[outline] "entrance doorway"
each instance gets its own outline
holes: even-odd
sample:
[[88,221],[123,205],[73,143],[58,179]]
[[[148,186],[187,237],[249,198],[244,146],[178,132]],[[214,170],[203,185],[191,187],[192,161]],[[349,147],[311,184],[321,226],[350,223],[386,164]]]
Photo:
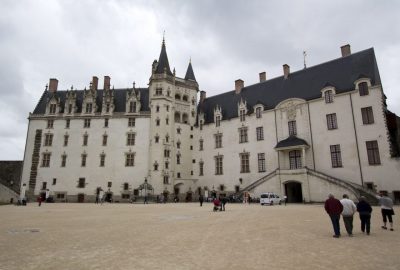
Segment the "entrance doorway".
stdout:
[[285,193],[287,197],[287,202],[290,203],[299,203],[303,202],[302,187],[301,183],[297,182],[289,182],[285,184]]
[[111,203],[113,199],[113,194],[111,192],[107,192],[105,197],[105,201]]
[[78,198],[78,203],[83,203],[84,201],[84,199],[85,195],[81,193],[77,195],[79,196],[78,197],[77,200]]
[[191,202],[192,200],[192,192],[187,192],[185,200],[187,202]]

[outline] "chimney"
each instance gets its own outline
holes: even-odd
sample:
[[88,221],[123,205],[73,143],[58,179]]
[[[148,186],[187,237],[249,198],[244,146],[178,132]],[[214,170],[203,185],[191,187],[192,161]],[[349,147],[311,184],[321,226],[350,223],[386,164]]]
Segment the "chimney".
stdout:
[[244,86],[244,81],[240,79],[239,79],[235,81],[235,93],[238,94],[239,94]]
[[104,76],[104,90],[109,90],[110,88],[110,79],[112,79],[108,76]]
[[351,54],[351,49],[349,44],[345,44],[347,45],[341,46],[341,49],[342,57],[345,57]]
[[92,78],[92,90],[98,90],[98,77],[94,76]]
[[266,72],[261,72],[260,74],[259,72],[259,77],[260,83],[266,81]]
[[202,90],[201,92],[200,90],[200,103],[203,103],[206,98],[206,92]]
[[58,84],[58,80],[54,78],[50,78],[49,85],[49,90],[47,91],[52,92],[57,92]]
[[284,78],[287,79],[290,73],[290,66],[286,64],[283,65]]

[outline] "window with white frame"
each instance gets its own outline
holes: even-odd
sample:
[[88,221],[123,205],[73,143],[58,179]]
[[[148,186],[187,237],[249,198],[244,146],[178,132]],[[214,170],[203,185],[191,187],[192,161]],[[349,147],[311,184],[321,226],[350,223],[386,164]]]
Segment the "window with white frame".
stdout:
[[81,167],[86,167],[87,155],[88,154],[82,154],[81,157]]
[[240,120],[241,122],[245,121],[245,109],[240,109]]
[[325,103],[332,103],[333,101],[333,92],[332,90],[328,90],[326,91],[325,91],[324,95],[325,99]]
[[328,114],[326,115],[327,125],[328,130],[338,129],[336,128],[338,128],[337,121],[336,113],[331,113],[333,114]]
[[257,127],[256,130],[257,141],[264,140],[263,127]]
[[90,120],[92,119],[84,119],[84,128],[90,128],[90,123],[91,121]]
[[289,152],[289,157],[290,169],[298,169],[302,167],[301,154],[300,150],[293,150]]
[[135,125],[135,118],[131,117],[129,118],[128,119],[128,127],[134,127]]
[[105,165],[105,158],[106,156],[103,152],[100,156],[100,167],[104,167]]
[[222,133],[218,133],[214,135],[215,137],[215,148],[222,148]]
[[362,119],[364,125],[370,124],[373,124],[374,122],[374,118],[373,111],[371,106],[368,107],[362,108],[361,107]]
[[54,124],[54,120],[48,120],[47,123],[47,127],[48,129],[53,128]]
[[240,156],[240,173],[248,173],[250,172],[249,159],[249,153],[241,153]]
[[262,108],[261,107],[257,107],[256,110],[256,118],[261,118],[262,114]]
[[178,154],[176,156],[176,163],[179,164],[181,163],[181,156],[182,155]]
[[258,153],[258,171],[260,172],[264,172],[266,171],[265,158],[265,153]]
[[52,146],[53,136],[53,134],[47,133],[49,134],[45,134],[45,139],[44,146]]
[[102,145],[105,146],[107,145],[108,137],[108,135],[104,134],[103,136]]
[[379,165],[381,164],[379,150],[378,143],[375,139],[374,141],[366,141],[367,154],[368,158],[369,165]]
[[203,176],[204,174],[204,162],[202,161],[200,162],[199,163],[199,176]]
[[56,112],[57,104],[50,104],[49,110],[49,114],[55,114]]
[[292,136],[297,135],[297,130],[296,121],[294,120],[290,121],[288,121],[288,125],[289,135]]
[[216,127],[219,127],[220,125],[221,117],[222,116],[218,115],[216,117]]
[[204,141],[205,140],[201,139],[199,141],[199,151],[203,151],[204,149]]
[[65,128],[70,128],[70,119],[66,119],[66,124]]
[[125,162],[125,166],[130,167],[134,166],[134,155],[135,157],[134,153],[126,153],[125,158],[126,156]]
[[165,184],[169,184],[169,176],[168,175],[164,175],[163,179],[163,183]]
[[64,146],[68,146],[69,136],[70,135],[64,135]]
[[215,174],[218,175],[222,175],[223,173],[223,156],[219,155],[214,157],[215,159]]
[[239,128],[239,143],[244,143],[248,142],[248,140],[247,127],[241,127],[243,128]]
[[127,133],[127,136],[126,145],[130,146],[135,145],[135,133]]
[[335,168],[342,167],[342,163],[341,152],[340,145],[338,144],[336,145],[330,145],[330,149],[331,157],[332,167]]
[[368,83],[366,82],[362,82],[358,84],[359,90],[359,94],[360,96],[364,96],[369,94]]
[[65,154],[64,153],[61,157],[61,167],[66,167],[67,155]]
[[88,144],[88,134],[84,134],[83,137],[83,146],[87,146]]
[[91,113],[93,108],[93,104],[91,103],[87,103],[86,106],[86,113]]
[[129,106],[129,112],[131,113],[135,113],[136,111],[136,102],[134,101],[130,101]]

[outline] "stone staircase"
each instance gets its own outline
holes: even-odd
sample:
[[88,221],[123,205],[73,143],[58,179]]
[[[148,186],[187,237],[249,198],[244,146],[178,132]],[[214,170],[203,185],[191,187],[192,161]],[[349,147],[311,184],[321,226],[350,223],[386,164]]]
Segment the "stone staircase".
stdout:
[[12,197],[15,204],[17,202],[19,198],[19,194],[14,191],[1,183],[0,184],[0,202],[3,203],[10,203],[10,200]]

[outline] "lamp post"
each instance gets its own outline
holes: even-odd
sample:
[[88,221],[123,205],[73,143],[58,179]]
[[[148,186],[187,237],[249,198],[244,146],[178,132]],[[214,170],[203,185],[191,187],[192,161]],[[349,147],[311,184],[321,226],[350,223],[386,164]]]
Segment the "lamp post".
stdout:
[[148,184],[146,176],[145,179],[143,186],[145,191],[144,200],[144,204],[147,204],[147,194]]

